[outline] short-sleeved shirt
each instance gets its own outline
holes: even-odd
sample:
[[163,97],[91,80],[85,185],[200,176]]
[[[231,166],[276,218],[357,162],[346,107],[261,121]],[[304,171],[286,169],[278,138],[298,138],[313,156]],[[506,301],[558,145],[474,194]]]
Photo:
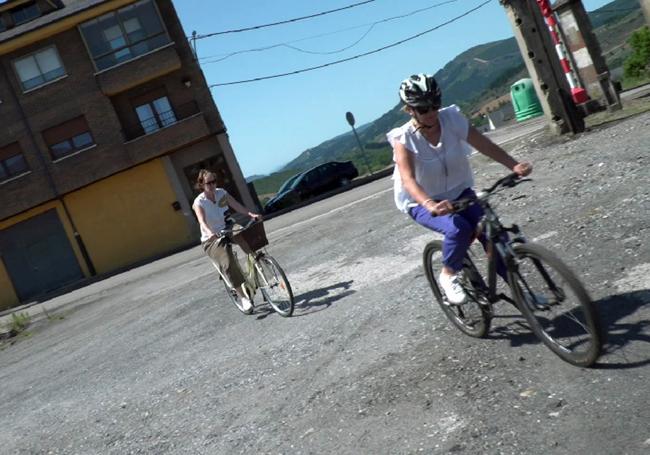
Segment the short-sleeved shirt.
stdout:
[[[467,141],[470,123],[455,104],[440,110],[438,116],[441,128],[440,142],[436,145],[432,145],[415,127],[410,121],[403,125],[390,131],[386,136],[392,147],[399,141],[413,156],[414,173],[416,181],[430,197],[436,200],[454,200],[467,188],[473,186],[473,176],[469,160],[472,150]],[[393,172],[395,205],[406,214],[411,206],[417,205],[415,201],[403,186],[397,164]]]
[[[202,192],[196,197],[193,203],[194,208],[199,207],[203,208],[206,224],[211,228],[214,233],[217,233],[226,227],[225,214],[229,207],[227,201],[228,194],[226,190],[221,188],[215,188],[215,202],[213,202]],[[208,232],[201,224],[201,242],[208,240],[212,235],[212,233]]]

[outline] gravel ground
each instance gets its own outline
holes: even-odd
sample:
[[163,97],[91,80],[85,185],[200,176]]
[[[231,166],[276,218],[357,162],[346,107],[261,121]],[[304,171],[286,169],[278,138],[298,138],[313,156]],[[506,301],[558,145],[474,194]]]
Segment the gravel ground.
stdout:
[[[421,250],[433,236],[400,214],[394,207],[387,179],[385,191],[299,225],[270,233],[270,251],[287,270],[298,304],[294,317],[285,320],[261,305],[253,316],[243,316],[228,305],[223,289],[198,248],[95,284],[64,297],[74,304],[53,312],[27,334],[3,343],[0,353],[1,452],[15,454],[108,454],[363,453],[644,454],[650,452],[650,403],[646,389],[650,375],[650,250],[648,246],[650,114],[644,114],[571,138],[550,138],[542,134],[510,145],[514,156],[534,162],[534,182],[509,191],[496,206],[503,220],[517,222],[528,235],[556,252],[580,275],[598,307],[608,334],[605,353],[595,369],[580,369],[564,363],[537,341],[510,305],[500,305],[488,339],[469,339],[453,328],[434,304],[421,267]],[[478,187],[487,186],[505,170],[477,156],[474,162]]]

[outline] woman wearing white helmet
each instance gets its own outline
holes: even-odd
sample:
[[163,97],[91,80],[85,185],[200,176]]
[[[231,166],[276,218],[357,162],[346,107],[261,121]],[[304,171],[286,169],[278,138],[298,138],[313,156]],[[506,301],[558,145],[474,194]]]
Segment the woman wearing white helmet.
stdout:
[[475,229],[483,213],[479,205],[472,205],[462,212],[451,213],[453,209],[451,201],[473,196],[473,176],[469,160],[471,150],[470,146],[521,176],[529,175],[533,168],[530,163],[517,161],[472,126],[455,104],[441,109],[441,90],[432,75],[419,74],[402,81],[399,92],[406,111],[412,118],[407,123],[390,131],[386,136],[394,151],[395,170],[393,175],[395,203],[399,209],[413,218],[416,222],[445,236],[443,244],[443,266],[439,280],[450,304],[461,304],[467,298],[457,279],[457,274],[462,268],[462,260],[469,247]]

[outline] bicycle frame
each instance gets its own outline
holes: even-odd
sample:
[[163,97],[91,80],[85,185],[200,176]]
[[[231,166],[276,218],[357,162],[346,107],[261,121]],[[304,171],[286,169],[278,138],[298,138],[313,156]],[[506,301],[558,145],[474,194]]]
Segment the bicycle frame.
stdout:
[[[253,256],[253,261],[252,265],[255,270],[254,279],[253,284],[247,280],[244,282],[249,286],[245,287],[250,291],[250,296],[251,298],[255,296],[258,288],[261,287],[259,281],[259,276],[264,276],[260,266],[258,265],[258,258],[264,255],[264,251],[258,251],[253,255],[247,255],[247,262],[249,266],[247,271],[242,270],[238,261],[235,266],[239,268],[243,276],[247,277],[251,271],[248,259],[249,256]],[[234,290],[234,287],[223,272],[218,264],[213,261],[211,261],[218,272],[221,278],[227,285],[230,289]],[[231,247],[234,243],[229,237],[225,237],[226,246],[230,245]],[[263,283],[264,285],[268,285],[268,283]]]
[[[512,243],[517,242],[525,242],[526,240],[521,234],[519,227],[515,224],[509,227],[503,226],[495,212],[487,201],[488,200],[478,200],[485,213],[477,227],[477,233],[476,237],[484,236],[486,241],[487,269],[487,280],[488,278],[486,297],[490,303],[494,303],[500,300],[505,300],[514,304],[514,300],[502,293],[498,295],[496,290],[497,284],[497,261],[500,259],[509,270],[517,266],[514,262],[514,253],[512,247]],[[509,232],[515,234],[514,238],[510,239],[506,237]]]

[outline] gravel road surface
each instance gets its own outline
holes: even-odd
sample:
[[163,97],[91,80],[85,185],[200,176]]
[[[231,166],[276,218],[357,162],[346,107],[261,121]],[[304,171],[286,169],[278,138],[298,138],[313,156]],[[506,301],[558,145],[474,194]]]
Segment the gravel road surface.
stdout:
[[[293,318],[282,318],[260,305],[253,316],[244,316],[230,306],[212,268],[198,247],[94,284],[40,305],[50,312],[24,334],[0,345],[0,452],[10,454],[315,454],[319,453],[358,454],[464,453],[471,454],[650,454],[650,348],[650,170],[650,114],[644,114],[571,138],[550,138],[540,133],[511,145],[514,156],[534,162],[534,182],[505,194],[496,207],[504,221],[517,222],[529,236],[558,253],[581,277],[597,305],[608,334],[605,353],[594,369],[580,369],[562,362],[533,337],[524,320],[507,304],[499,305],[488,339],[472,339],[455,330],[435,305],[421,267],[421,249],[434,236],[395,210],[388,178],[320,202],[321,213],[300,219],[301,209],[268,222],[271,252],[287,270],[298,304]],[[475,156],[477,187],[486,186],[506,171],[498,165]]]

